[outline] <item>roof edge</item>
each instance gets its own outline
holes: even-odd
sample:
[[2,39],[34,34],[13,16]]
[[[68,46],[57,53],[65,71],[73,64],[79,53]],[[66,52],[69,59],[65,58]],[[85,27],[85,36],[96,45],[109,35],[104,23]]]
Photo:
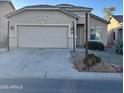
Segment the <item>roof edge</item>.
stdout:
[[[111,15],[112,19],[113,18],[119,23],[123,22],[123,15]],[[122,17],[122,21],[121,21],[117,18],[115,18],[119,16]]]
[[99,20],[105,23],[109,24],[109,21],[105,20],[105,19],[95,15],[91,13],[90,12],[90,16]]
[[90,9],[67,9],[70,11],[79,11],[90,12],[94,9],[92,8]]
[[63,10],[59,8],[29,8],[26,7],[22,8],[13,12],[10,13],[4,16],[7,18],[8,18],[12,16],[17,14],[26,10],[58,10],[66,14],[75,18],[77,18],[79,17],[75,15],[66,11],[67,10]]
[[12,2],[10,0],[10,3],[14,10],[16,10]]

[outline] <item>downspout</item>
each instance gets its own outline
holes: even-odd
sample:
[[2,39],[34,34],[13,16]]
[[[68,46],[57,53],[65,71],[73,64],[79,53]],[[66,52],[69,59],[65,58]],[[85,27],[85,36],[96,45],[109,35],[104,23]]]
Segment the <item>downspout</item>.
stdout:
[[86,46],[85,55],[86,59],[88,55],[88,13],[86,13],[86,21],[85,19],[86,25],[86,35],[85,33],[86,37]]
[[[75,31],[76,33],[75,29],[75,25],[74,21],[72,21],[73,25],[73,50],[75,53],[76,47],[76,34]],[[77,23],[78,22],[78,18],[76,18]]]
[[8,29],[7,33],[7,37],[8,45],[7,48],[8,46],[8,51],[10,51],[9,42],[9,24],[10,24],[8,19],[8,23],[6,24],[8,24],[7,29],[8,27],[7,31]]
[[75,25],[74,21],[72,21],[73,25],[73,50],[75,53]]

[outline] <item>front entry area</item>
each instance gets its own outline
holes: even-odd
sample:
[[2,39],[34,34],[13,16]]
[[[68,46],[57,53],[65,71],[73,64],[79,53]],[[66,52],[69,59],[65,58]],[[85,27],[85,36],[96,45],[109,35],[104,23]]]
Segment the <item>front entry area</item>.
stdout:
[[47,26],[35,25],[18,25],[17,28],[17,36],[18,34],[17,42],[17,46],[20,48],[24,47],[29,48],[68,48],[67,36],[68,30],[68,26],[49,26],[45,25]]
[[84,25],[82,24],[78,24],[77,26],[77,30],[76,34],[77,36],[76,43],[76,47],[83,47],[84,45]]

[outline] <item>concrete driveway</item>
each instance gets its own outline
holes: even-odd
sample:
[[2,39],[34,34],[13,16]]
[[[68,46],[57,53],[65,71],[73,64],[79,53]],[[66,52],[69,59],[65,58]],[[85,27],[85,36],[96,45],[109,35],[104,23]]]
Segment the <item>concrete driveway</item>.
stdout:
[[66,72],[70,72],[68,73],[74,72],[78,72],[75,69],[74,70],[70,61],[70,54],[68,49],[15,49],[5,53],[1,55],[0,56],[0,71],[2,74],[0,76],[19,76],[17,77],[26,76],[34,76],[43,77],[40,75],[48,74],[46,73],[53,72],[57,73]]
[[43,79],[41,80],[46,79],[94,79],[92,80],[96,79],[100,80],[107,79],[111,79],[118,80],[122,79],[122,75],[119,73],[98,73],[90,72],[92,73],[83,72],[79,72],[73,68],[73,66],[70,60],[70,56],[71,56],[68,49],[15,49],[8,52],[6,52],[0,55],[0,80],[3,79]]

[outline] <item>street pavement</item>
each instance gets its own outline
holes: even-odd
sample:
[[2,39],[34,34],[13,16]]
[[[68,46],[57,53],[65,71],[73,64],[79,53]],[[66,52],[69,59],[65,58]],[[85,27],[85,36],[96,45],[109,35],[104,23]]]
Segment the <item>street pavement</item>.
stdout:
[[122,90],[122,80],[116,80],[112,79],[110,80],[106,79],[102,80],[94,79],[42,79],[44,80],[40,79],[1,79],[0,82],[0,93],[123,93]]

